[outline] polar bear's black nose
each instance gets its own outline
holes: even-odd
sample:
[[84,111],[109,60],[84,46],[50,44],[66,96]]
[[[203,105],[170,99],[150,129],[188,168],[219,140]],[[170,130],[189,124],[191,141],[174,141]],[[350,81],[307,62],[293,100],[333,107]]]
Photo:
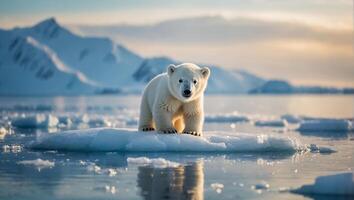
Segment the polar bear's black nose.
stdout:
[[184,90],[183,92],[183,96],[188,97],[190,97],[191,93],[191,91],[187,89],[188,90]]

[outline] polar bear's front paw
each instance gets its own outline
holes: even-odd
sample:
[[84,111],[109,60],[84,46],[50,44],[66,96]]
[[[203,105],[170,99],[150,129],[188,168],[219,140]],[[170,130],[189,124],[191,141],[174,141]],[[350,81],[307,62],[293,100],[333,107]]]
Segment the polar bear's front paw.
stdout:
[[170,129],[166,129],[159,131],[165,134],[173,134],[177,133],[177,130],[173,128],[168,128]]
[[152,127],[144,127],[140,129],[143,131],[154,131],[156,130]]
[[196,131],[183,131],[183,134],[188,134],[196,136],[201,136],[201,133],[199,133]]

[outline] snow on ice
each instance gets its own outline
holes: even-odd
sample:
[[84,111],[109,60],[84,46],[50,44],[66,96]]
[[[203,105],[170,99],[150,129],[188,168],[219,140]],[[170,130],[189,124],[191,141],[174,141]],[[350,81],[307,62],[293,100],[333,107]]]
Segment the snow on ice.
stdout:
[[180,163],[175,162],[167,160],[163,158],[150,158],[152,159],[145,157],[136,157],[138,158],[128,157],[127,160],[128,164],[139,165],[151,165],[155,167],[177,167],[181,165]]
[[286,120],[278,119],[274,119],[272,120],[263,120],[255,121],[255,126],[262,126],[279,127],[285,127],[287,126],[287,122]]
[[46,168],[50,168],[55,166],[55,163],[48,160],[36,159],[34,160],[25,160],[17,162],[18,164],[27,165],[33,165],[37,167],[39,169]]
[[55,150],[78,151],[111,151],[134,152],[142,151],[147,152],[156,152],[160,151],[167,152],[230,152],[293,152],[303,149],[297,140],[289,137],[272,135],[239,133],[231,135],[223,134],[216,132],[206,132],[204,137],[199,137],[182,134],[168,135],[155,132],[141,132],[131,129],[101,128],[94,128],[94,129],[67,131],[43,135],[29,145],[32,149]]
[[347,132],[353,130],[353,125],[351,121],[346,119],[314,119],[312,120],[306,120],[300,123],[300,125],[298,129],[297,130],[301,132],[316,132],[314,131],[321,132],[329,131],[334,132]]

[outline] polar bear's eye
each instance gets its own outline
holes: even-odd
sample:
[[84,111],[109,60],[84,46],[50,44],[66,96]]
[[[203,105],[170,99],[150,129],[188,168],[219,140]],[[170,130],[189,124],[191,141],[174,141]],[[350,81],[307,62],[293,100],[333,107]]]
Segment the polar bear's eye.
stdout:
[[193,83],[196,84],[197,84],[197,80],[193,80]]
[[181,79],[179,79],[179,83],[182,83],[184,81]]

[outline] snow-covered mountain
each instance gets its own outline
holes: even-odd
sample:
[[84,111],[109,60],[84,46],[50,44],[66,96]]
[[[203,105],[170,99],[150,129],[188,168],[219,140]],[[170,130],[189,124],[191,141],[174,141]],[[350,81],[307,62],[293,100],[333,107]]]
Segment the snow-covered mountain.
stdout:
[[[258,77],[247,72],[239,70],[240,71],[232,71],[224,70],[223,68],[212,65],[199,64],[199,66],[208,66],[211,70],[211,74],[206,92],[211,93],[247,93],[250,89],[258,87],[262,85],[266,81]],[[166,71],[166,66],[172,63],[179,64],[183,62],[173,60],[167,57],[157,57],[145,59],[138,69],[133,75],[136,80],[142,82],[147,82],[157,75],[161,73]]]
[[253,89],[248,92],[251,94],[354,94],[354,88],[336,88],[332,87],[310,86],[294,86],[292,85],[288,82],[284,80],[270,80],[265,82],[262,86]]
[[[154,76],[165,71],[167,66],[172,63],[176,64],[181,63],[166,57],[144,58],[107,38],[91,37],[84,37],[75,34],[58,24],[54,18],[50,18],[31,27],[23,28],[15,28],[11,30],[0,30],[0,95],[72,95],[102,93],[109,91],[140,92],[146,83]],[[208,93],[244,93],[263,84],[265,80],[243,71],[229,71],[217,66],[203,65],[211,67],[212,73],[208,88]]]
[[41,43],[44,44],[57,53],[58,57],[69,66],[74,69],[78,70],[85,74],[89,79],[94,80],[107,87],[121,87],[131,83],[131,76],[144,59],[107,38],[86,37],[82,37],[74,34],[58,24],[54,18],[50,18],[30,28],[16,29],[13,31],[23,35],[27,35],[32,37]]
[[92,94],[97,88],[97,84],[87,79],[81,72],[70,69],[59,59],[55,52],[43,45],[33,38],[29,36],[14,34],[13,32],[0,30],[0,95],[55,95],[60,94],[67,95],[80,93],[81,94]]

